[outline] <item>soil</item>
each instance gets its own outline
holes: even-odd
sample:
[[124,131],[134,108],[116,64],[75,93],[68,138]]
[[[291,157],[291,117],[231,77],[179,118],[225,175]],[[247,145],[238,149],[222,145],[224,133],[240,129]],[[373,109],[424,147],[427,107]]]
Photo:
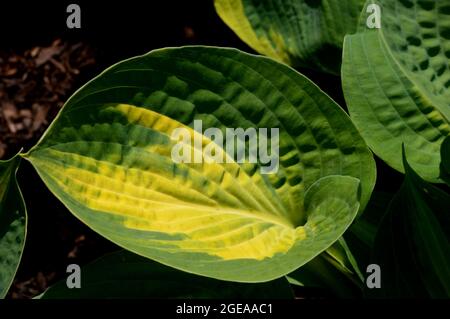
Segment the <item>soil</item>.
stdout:
[[[24,51],[4,50],[0,51],[0,158],[8,158],[23,148],[27,149],[35,144],[71,93],[80,85],[81,74],[91,74],[95,64],[95,50],[82,42],[70,43],[58,38],[47,46],[34,46]],[[63,276],[66,266],[72,263],[82,264],[104,252],[114,249],[114,245],[101,238],[77,221],[51,196],[30,166],[23,163],[18,177],[26,199],[29,217],[28,237],[24,254],[19,271],[8,295],[11,298],[31,298],[45,290],[48,286]]]
[[81,43],[70,44],[57,38],[50,46],[44,47],[37,46],[19,53],[12,51],[0,51],[0,75],[2,79],[0,85],[0,158],[17,152],[19,147],[26,147],[34,143],[58,112],[68,95],[74,87],[77,76],[82,72],[88,72],[90,66],[96,64],[92,48]]

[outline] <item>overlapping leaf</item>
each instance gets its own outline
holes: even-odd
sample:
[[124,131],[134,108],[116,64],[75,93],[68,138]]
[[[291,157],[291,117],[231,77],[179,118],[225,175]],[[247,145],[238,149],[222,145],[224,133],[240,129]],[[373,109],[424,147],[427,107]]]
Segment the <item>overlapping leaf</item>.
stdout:
[[344,93],[351,117],[365,139],[374,152],[396,170],[403,171],[400,149],[404,142],[410,165],[425,179],[434,182],[439,181],[440,146],[446,136],[450,135],[450,71],[449,67],[450,47],[450,0],[424,1],[413,0],[401,1],[380,0],[368,1],[366,5],[377,4],[381,9],[381,29],[369,29],[365,23],[369,14],[362,14],[358,33],[346,37],[344,47],[342,77]]
[[244,298],[271,299],[289,299],[293,297],[291,289],[286,279],[282,278],[266,283],[251,284],[233,283],[211,279],[181,272],[154,262],[126,251],[120,251],[103,257],[96,261],[82,268],[81,277],[81,289],[67,289],[66,281],[62,281],[51,287],[39,298],[44,299],[59,299],[118,298],[122,299],[165,298],[218,298],[222,299],[227,298],[240,299]]
[[310,288],[313,287],[322,289],[339,298],[356,298],[361,296],[361,290],[359,286],[362,284],[357,281],[353,280],[353,274],[337,265],[334,259],[326,253],[323,253],[315,258],[305,265],[288,275],[288,280],[294,285],[298,285]]
[[[127,249],[165,264],[190,272],[221,279],[250,282],[265,281],[282,276],[309,261],[336,241],[350,224],[359,208],[366,205],[374,184],[375,173],[372,155],[346,115],[334,102],[307,79],[295,71],[268,58],[253,56],[231,49],[199,47],[187,47],[175,49],[164,49],[124,61],[110,68],[82,88],[70,99],[38,145],[26,155],[50,189],[75,215],[99,233]],[[193,138],[200,134],[192,129],[195,120],[201,120],[204,128],[279,128],[279,169],[275,174],[261,175],[261,164],[204,162],[200,164],[175,163],[170,156],[176,141],[170,137],[175,128],[187,128]],[[212,142],[204,136],[200,136],[203,145]],[[228,156],[223,149],[216,149],[217,154]],[[186,143],[190,150],[196,151],[197,146]]]
[[370,263],[370,259],[374,244],[376,234],[380,223],[392,199],[393,194],[374,191],[370,200],[362,216],[356,220],[344,235],[345,239],[348,244],[350,250],[357,260],[359,268],[363,272],[365,271]]
[[20,158],[16,156],[12,159],[8,161],[0,161],[0,299],[5,296],[14,278],[22,255],[26,234],[26,210],[21,193],[17,184],[15,175],[18,166],[20,162]]
[[219,15],[223,20],[241,39],[258,52],[294,66],[303,66],[317,68],[330,73],[339,74],[341,62],[341,53],[344,36],[356,30],[358,17],[364,4],[364,0],[301,0],[297,1],[287,0],[215,0],[215,6]]
[[423,181],[412,169],[404,157],[404,162],[406,174],[404,183],[390,204],[377,233],[374,244],[374,251],[373,262],[381,266],[381,289],[367,289],[367,293],[371,296],[405,298],[449,298],[450,292],[450,196],[438,188]]

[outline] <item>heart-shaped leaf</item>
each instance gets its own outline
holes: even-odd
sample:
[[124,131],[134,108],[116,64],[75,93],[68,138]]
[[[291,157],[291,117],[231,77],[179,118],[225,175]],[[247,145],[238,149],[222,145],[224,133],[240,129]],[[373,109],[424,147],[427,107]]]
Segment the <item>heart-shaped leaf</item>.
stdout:
[[250,284],[226,282],[188,274],[154,262],[126,251],[119,251],[105,256],[81,269],[81,289],[68,289],[65,279],[50,288],[39,298],[44,299],[61,299],[118,298],[122,299],[163,298],[200,298],[265,299],[290,299],[294,297],[288,281],[284,278],[265,283]]
[[450,196],[438,188],[423,181],[412,169],[404,156],[404,162],[406,174],[404,182],[400,190],[393,199],[379,227],[375,240],[372,262],[378,264],[381,269],[381,289],[367,289],[367,293],[371,296],[383,297],[412,298],[449,298],[450,292]]
[[315,258],[305,265],[291,273],[287,277],[292,284],[310,288],[311,287],[320,288],[336,297],[343,298],[357,298],[362,296],[360,285],[356,282],[352,281],[350,274],[344,272],[335,266],[334,260],[330,260],[331,257],[328,254],[324,253]]
[[439,182],[440,146],[446,136],[450,134],[450,73],[449,65],[450,49],[450,1],[414,1],[370,0],[367,5],[379,5],[381,9],[381,28],[370,29],[365,22],[375,13],[361,15],[360,27],[358,33],[346,37],[344,47],[342,77],[344,93],[351,117],[372,150],[387,163],[397,170],[403,172],[401,148],[404,143],[410,164],[419,175],[431,182]]
[[359,15],[365,0],[299,0],[295,1],[287,0],[215,0],[216,11],[225,23],[244,41],[251,47],[258,52],[293,66],[299,66],[317,68],[323,71],[339,75],[341,63],[341,54],[344,37],[347,34],[355,32]]
[[[373,157],[346,114],[334,102],[307,79],[292,69],[267,58],[245,54],[237,50],[201,47],[154,50],[146,55],[130,59],[111,67],[74,94],[36,147],[26,155],[50,189],[75,215],[95,230],[126,249],[179,269],[219,279],[249,282],[267,281],[289,273],[319,254],[339,238],[352,221],[359,207],[366,204],[374,185],[375,175]],[[279,169],[271,174],[262,174],[262,162],[222,163],[201,152],[202,147],[211,145],[211,140],[192,129],[199,120],[205,128],[279,129]],[[182,129],[193,139],[183,144],[189,154],[199,152],[201,163],[179,163],[172,158],[172,152],[180,143],[172,138],[175,129]],[[230,158],[231,154],[216,143],[215,155]]]
[[26,232],[26,208],[19,188],[15,177],[16,171],[20,162],[20,157],[16,156],[9,161],[0,161],[0,299],[6,295],[15,275],[20,262],[25,242]]

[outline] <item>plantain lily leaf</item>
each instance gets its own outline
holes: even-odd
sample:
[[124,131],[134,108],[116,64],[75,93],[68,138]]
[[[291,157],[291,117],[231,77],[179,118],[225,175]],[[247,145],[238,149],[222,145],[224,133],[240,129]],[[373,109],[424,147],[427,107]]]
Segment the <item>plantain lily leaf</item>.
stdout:
[[26,210],[22,195],[18,186],[15,175],[20,162],[20,157],[16,156],[9,161],[0,161],[0,298],[4,298],[13,280],[20,262],[25,242],[26,232]]
[[355,32],[360,12],[364,4],[364,0],[300,0],[296,1],[284,0],[275,1],[267,0],[215,0],[216,11],[224,22],[245,42],[251,47],[258,52],[293,66],[313,67],[332,74],[339,74],[340,70],[343,40],[346,34]]
[[[288,280],[293,284],[308,287],[316,287],[321,288],[341,298],[348,298],[361,297],[361,287],[364,279],[361,273],[357,262],[354,257],[352,252],[343,237],[342,237],[324,252],[300,268],[287,275]],[[365,212],[351,227],[365,217]]]
[[373,262],[379,265],[381,269],[381,289],[366,290],[369,296],[383,297],[420,298],[428,297],[435,298],[449,298],[450,292],[450,195],[422,180],[412,169],[404,156],[404,162],[406,174],[404,182],[400,190],[393,199],[381,223],[374,242],[374,249]]
[[450,0],[434,1],[402,1],[380,0],[367,2],[367,6],[377,4],[381,9],[381,28],[370,29],[366,24],[367,19],[374,17],[363,9],[358,33],[345,37],[342,74],[343,90],[351,117],[372,150],[389,165],[402,173],[401,146],[405,145],[410,165],[420,176],[431,182],[439,182],[440,147],[445,137],[450,134],[450,71],[449,67],[450,47]]
[[234,283],[197,276],[183,272],[167,267],[126,251],[120,251],[105,256],[86,266],[81,268],[81,289],[67,289],[66,281],[62,281],[49,288],[40,298],[45,299],[83,299],[94,298],[107,299],[118,298],[122,299],[163,298],[183,299],[190,298],[211,298],[222,299],[226,298],[241,299],[293,299],[293,293],[289,284],[284,277],[271,282],[254,284]]
[[[72,213],[97,232],[128,250],[178,269],[219,279],[247,282],[267,281],[289,273],[318,255],[339,238],[352,221],[360,207],[364,207],[374,186],[375,174],[373,156],[342,109],[307,79],[292,69],[267,58],[254,56],[232,49],[200,47],[160,49],[122,62],[108,69],[73,95],[39,143],[25,156],[33,165],[49,188],[68,208]],[[270,144],[279,146],[279,167],[269,175],[263,172],[263,161],[236,163],[226,148],[221,148],[216,139],[214,157],[200,150],[211,145],[212,140],[193,129],[200,123],[204,129],[215,128],[225,132],[227,128],[279,128],[279,141]],[[181,163],[173,160],[173,151],[180,143],[172,137],[175,129],[183,129],[191,139],[183,144],[189,154],[200,152],[199,163]],[[227,163],[221,163],[220,158],[227,158]]]
[[357,282],[353,281],[349,275],[343,272],[333,265],[334,263],[330,260],[330,256],[326,254],[321,254],[302,267],[289,274],[287,278],[291,284],[306,287],[311,287],[320,288],[339,298],[356,298],[361,297],[361,289]]
[[349,247],[344,237],[341,237],[334,245],[329,248],[326,252],[329,256],[327,256],[336,267],[338,269],[342,272],[346,274],[350,274],[353,276],[348,276],[353,280],[358,282],[358,283],[363,281],[364,279],[356,259]]
[[372,196],[363,214],[351,226],[347,231],[344,236],[351,252],[354,256],[361,271],[365,272],[367,266],[371,263],[370,259],[373,248],[376,235],[380,223],[394,195],[389,193],[374,191]]

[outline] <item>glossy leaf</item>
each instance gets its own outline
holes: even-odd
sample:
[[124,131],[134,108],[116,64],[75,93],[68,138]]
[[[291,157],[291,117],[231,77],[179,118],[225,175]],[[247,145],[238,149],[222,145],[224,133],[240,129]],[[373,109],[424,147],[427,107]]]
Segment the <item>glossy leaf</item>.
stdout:
[[16,171],[20,162],[20,157],[17,156],[7,161],[0,161],[0,298],[5,297],[13,280],[20,262],[25,242],[26,232],[26,208],[19,188],[15,177]]
[[401,146],[405,145],[410,165],[425,179],[432,182],[439,182],[440,146],[446,136],[450,135],[450,71],[449,67],[450,45],[450,1],[419,1],[415,0],[401,1],[382,0],[378,1],[368,1],[367,5],[378,4],[381,8],[381,29],[369,29],[365,22],[372,14],[363,10],[358,33],[345,37],[342,74],[343,88],[345,97],[351,117],[372,150],[394,169],[403,172],[401,156]]
[[[52,192],[79,218],[93,229],[126,249],[179,269],[219,279],[249,282],[267,281],[287,274],[318,255],[339,238],[352,221],[360,207],[366,204],[375,181],[374,162],[370,152],[345,113],[334,102],[307,79],[292,69],[267,58],[249,55],[233,49],[186,47],[175,49],[164,49],[124,61],[110,68],[81,89],[70,99],[38,145],[26,155]],[[171,150],[177,142],[170,138],[174,128],[187,128],[192,138],[200,134],[192,129],[195,120],[202,120],[203,128],[279,128],[279,170],[274,174],[261,174],[261,164],[231,163],[176,164],[171,157]],[[199,150],[194,144],[186,143],[191,151]],[[218,147],[215,154],[230,156]],[[212,141],[200,135],[202,145]]]
[[392,201],[380,226],[375,239],[373,262],[381,266],[381,289],[367,289],[367,295],[380,297],[422,298],[426,297],[439,298],[449,298],[450,292],[450,195],[422,180],[412,169],[404,157],[404,162],[406,174],[404,182],[400,190]]
[[340,74],[341,54],[344,36],[355,31],[357,26],[358,17],[364,4],[364,0],[300,0],[296,1],[286,0],[215,0],[216,11],[222,19],[241,39],[258,52],[293,66],[300,66],[316,68],[334,74]]
[[162,265],[126,251],[119,251],[105,256],[90,264],[81,268],[81,289],[68,289],[65,279],[50,288],[39,298],[44,299],[110,299],[114,298],[127,299],[162,298],[182,299],[197,298],[211,298],[222,299],[226,298],[241,299],[292,299],[293,295],[289,284],[285,278],[265,283],[249,284],[226,282],[193,275]]

